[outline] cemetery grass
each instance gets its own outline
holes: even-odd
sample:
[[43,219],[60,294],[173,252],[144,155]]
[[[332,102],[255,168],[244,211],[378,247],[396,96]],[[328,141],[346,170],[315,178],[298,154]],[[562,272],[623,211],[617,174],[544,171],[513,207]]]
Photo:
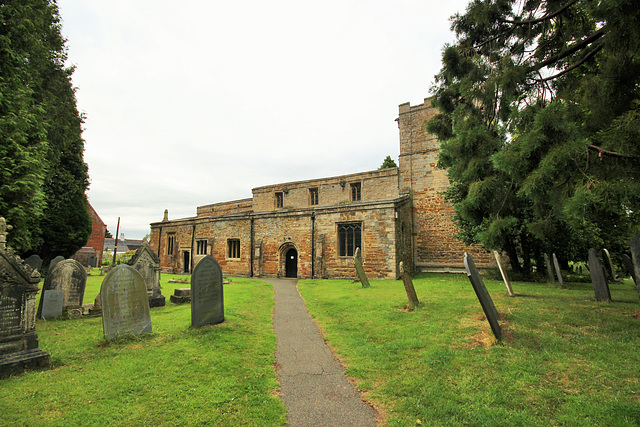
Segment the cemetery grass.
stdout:
[[401,281],[372,281],[368,290],[351,281],[300,280],[298,286],[312,316],[318,324],[331,348],[347,367],[347,374],[379,411],[384,424],[393,426],[424,425],[488,425],[492,426],[537,425],[640,425],[640,315],[637,291],[630,280],[610,285],[613,302],[595,302],[592,284],[588,283],[569,283],[566,289],[559,289],[549,284],[513,282],[515,297],[509,297],[503,282],[484,280],[500,315],[504,338],[500,344],[496,341],[466,275],[424,274],[413,279],[421,305],[412,310],[407,305],[408,301]]
[[[0,425],[56,426],[149,425],[233,425],[280,426],[286,423],[286,409],[277,395],[278,385],[274,370],[275,336],[272,327],[273,287],[265,282],[248,279],[233,279],[231,284],[224,285],[225,323],[190,330],[190,304],[176,305],[168,301],[175,288],[190,287],[188,283],[167,283],[172,278],[183,279],[188,276],[162,275],[161,287],[168,306],[151,309],[153,333],[139,338],[130,337],[109,342],[104,341],[100,317],[64,320],[38,321],[36,326],[41,348],[51,354],[52,370],[27,373],[2,380],[0,387]],[[84,301],[92,303],[98,293],[103,276],[89,276]]]

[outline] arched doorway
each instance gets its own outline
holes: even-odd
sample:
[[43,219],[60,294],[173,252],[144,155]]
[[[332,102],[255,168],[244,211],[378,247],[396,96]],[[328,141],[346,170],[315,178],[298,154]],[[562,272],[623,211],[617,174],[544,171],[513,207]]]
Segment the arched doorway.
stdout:
[[285,258],[285,277],[297,278],[297,266],[298,256],[296,248],[291,248],[286,251]]

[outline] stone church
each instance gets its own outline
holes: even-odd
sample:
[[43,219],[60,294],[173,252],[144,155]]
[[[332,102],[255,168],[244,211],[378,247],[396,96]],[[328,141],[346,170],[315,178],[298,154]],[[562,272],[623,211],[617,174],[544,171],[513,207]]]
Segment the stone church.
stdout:
[[436,112],[427,98],[422,105],[411,106],[408,102],[399,106],[400,155],[398,167],[339,176],[258,187],[253,189],[251,198],[199,206],[195,217],[169,220],[166,210],[163,221],[151,224],[150,246],[159,254],[163,273],[189,273],[201,258],[208,254],[214,257],[227,275],[251,277],[346,278],[355,278],[353,258],[356,248],[360,247],[365,271],[370,278],[395,279],[399,277],[399,263],[403,262],[406,269],[418,271],[464,272],[463,252],[471,252],[479,268],[491,265],[490,254],[478,247],[468,247],[454,238],[453,208],[443,200],[442,192],[449,184],[446,171],[436,168],[439,143],[433,135],[426,133],[425,124]]

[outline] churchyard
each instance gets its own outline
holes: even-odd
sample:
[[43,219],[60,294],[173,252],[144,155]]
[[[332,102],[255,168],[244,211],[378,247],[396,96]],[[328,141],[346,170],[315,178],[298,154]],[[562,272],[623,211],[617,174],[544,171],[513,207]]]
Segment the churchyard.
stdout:
[[[369,289],[351,280],[299,280],[298,287],[310,311],[334,352],[347,367],[347,374],[377,408],[381,425],[637,425],[640,421],[640,307],[636,288],[630,278],[610,285],[612,302],[596,302],[592,283],[565,282],[564,289],[549,283],[511,282],[515,295],[510,297],[502,281],[483,279],[499,315],[503,340],[496,341],[467,275],[423,274],[412,279],[420,304],[415,308],[409,305],[402,281],[371,280]],[[39,321],[36,326],[41,348],[51,355],[51,368],[2,379],[0,390],[1,423],[8,425],[286,425],[286,409],[278,397],[278,384],[274,368],[276,339],[272,329],[273,289],[267,282],[234,277],[224,288],[224,323],[191,329],[191,304],[171,304],[151,309],[152,333],[105,341],[100,316]],[[87,279],[84,301],[94,301],[104,277],[95,270]],[[186,276],[161,275],[162,294],[169,295],[189,284],[169,282]]]

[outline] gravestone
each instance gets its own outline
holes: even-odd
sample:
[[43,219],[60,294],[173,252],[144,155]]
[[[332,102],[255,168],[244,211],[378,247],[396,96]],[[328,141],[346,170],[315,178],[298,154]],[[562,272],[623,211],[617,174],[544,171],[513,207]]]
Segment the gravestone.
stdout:
[[65,259],[63,256],[59,255],[60,256],[57,256],[51,260],[48,266],[47,271],[48,272],[52,271],[59,262],[64,260]]
[[107,340],[126,335],[137,335],[152,332],[149,304],[144,280],[138,271],[126,264],[121,264],[110,271],[103,281],[100,293],[102,308],[102,315],[104,336]]
[[161,268],[160,263],[160,259],[153,251],[147,242],[143,242],[134,255],[128,263],[139,272],[145,281],[150,308],[165,306],[165,297],[161,294],[160,285],[160,274]]
[[632,256],[633,271],[634,273],[634,278],[638,292],[639,298],[640,298],[640,245],[640,233],[636,233],[629,242]]
[[635,274],[633,261],[632,260],[627,254],[623,254],[622,257],[627,273],[632,279],[636,285],[637,287],[639,283],[638,279]]
[[42,306],[41,319],[50,319],[58,317],[62,315],[63,311],[64,303],[64,299],[66,291],[63,289],[55,289],[51,290],[44,290],[42,297]]
[[[65,290],[64,305],[63,310],[68,311],[73,314],[83,313],[77,310],[82,307],[83,302],[87,276],[86,271],[82,265],[77,261],[73,259],[67,259],[57,263],[54,268],[49,270],[46,277],[43,288],[43,293],[48,290],[61,289]],[[42,309],[43,297],[41,297],[38,309],[38,318],[42,313]]]
[[547,272],[548,279],[550,283],[555,284],[555,279],[549,256],[547,255],[549,254],[544,253],[543,255]]
[[47,368],[50,364],[50,355],[38,348],[38,338],[35,330],[36,322],[36,297],[40,275],[16,256],[11,248],[6,247],[6,232],[11,227],[6,225],[4,218],[0,218],[0,377],[18,374],[26,370]]
[[370,286],[367,276],[364,270],[362,260],[360,248],[358,247],[356,251],[353,259],[355,268],[359,279],[362,285],[362,288],[369,288]]
[[556,256],[553,252],[552,256],[555,269],[559,285],[562,288],[566,287],[565,286],[563,279],[561,270]]
[[42,260],[39,255],[35,254],[30,256],[24,261],[24,262],[32,268],[32,269],[40,271],[40,270],[42,266]]
[[96,256],[92,255],[87,259],[87,263],[88,267],[95,268],[97,265],[97,260]]
[[220,323],[224,321],[223,275],[220,267],[213,257],[206,255],[197,264],[193,271],[191,278],[191,311],[192,327],[197,328],[207,325],[211,325]]
[[603,265],[597,257],[595,249],[591,248],[588,253],[588,258],[589,268],[593,285],[594,287],[595,297],[597,301],[611,301],[610,290],[606,278]]
[[415,306],[419,305],[420,303],[417,296],[412,280],[411,274],[405,271],[404,267],[403,262],[400,262],[399,266],[402,277],[403,283],[410,305]]
[[604,250],[603,248],[604,258],[602,258],[606,261],[607,265],[607,269],[610,274],[610,278],[612,282],[618,282],[614,264],[613,264],[609,251],[605,248]]
[[189,288],[176,288],[173,295],[170,295],[170,301],[175,304],[181,304],[191,302],[191,289]]
[[507,288],[509,296],[514,296],[515,294],[514,293],[508,277],[507,273],[503,268],[501,264],[498,252],[494,250],[493,253],[497,264],[502,276],[504,282]]
[[476,294],[476,295],[480,302],[483,310],[491,327],[492,332],[497,339],[501,341],[501,328],[498,321],[498,313],[490,295],[487,290],[479,273],[471,257],[465,252],[464,261],[467,274]]

